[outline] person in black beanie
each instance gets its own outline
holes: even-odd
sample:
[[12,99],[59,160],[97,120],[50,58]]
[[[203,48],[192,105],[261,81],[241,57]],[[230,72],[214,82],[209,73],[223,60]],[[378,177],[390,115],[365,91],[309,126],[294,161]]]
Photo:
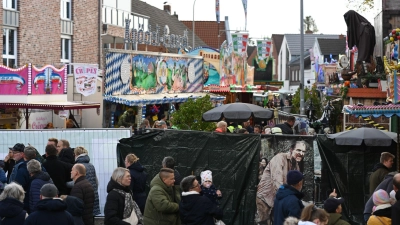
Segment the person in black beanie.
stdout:
[[302,211],[304,207],[301,200],[305,195],[299,191],[302,189],[304,176],[300,171],[292,170],[287,173],[287,184],[282,185],[278,190],[274,203],[274,219],[273,224],[283,224],[286,218],[291,216],[292,217],[300,218]]

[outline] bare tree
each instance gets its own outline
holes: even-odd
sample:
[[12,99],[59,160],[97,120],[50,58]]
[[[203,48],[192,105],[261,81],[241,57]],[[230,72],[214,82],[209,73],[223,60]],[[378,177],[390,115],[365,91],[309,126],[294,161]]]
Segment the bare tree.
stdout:
[[316,24],[314,20],[311,16],[306,16],[306,17],[303,21],[306,28],[306,32],[312,31],[314,33],[318,32],[318,29]]
[[374,8],[374,0],[348,0],[348,4],[347,7],[356,10],[354,11],[358,11],[363,12],[368,11]]

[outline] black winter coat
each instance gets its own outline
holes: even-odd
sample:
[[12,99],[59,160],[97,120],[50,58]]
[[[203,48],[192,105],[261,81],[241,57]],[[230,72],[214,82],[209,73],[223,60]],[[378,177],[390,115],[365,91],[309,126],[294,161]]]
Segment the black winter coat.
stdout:
[[65,148],[61,150],[58,156],[59,160],[70,164],[74,164],[75,163],[75,159],[74,152],[72,148]]
[[70,177],[70,173],[73,165],[68,163],[63,162],[59,160],[58,160],[57,156],[48,156],[43,164],[44,167],[50,176],[53,181],[59,192],[59,195],[69,195],[71,189],[67,188],[66,182],[71,181]]
[[130,187],[132,191],[133,197],[133,198],[139,207],[142,213],[143,214],[144,214],[144,210],[147,197],[147,195],[145,191],[146,186],[147,174],[144,170],[144,167],[137,161],[128,167],[131,177],[131,182]]
[[84,210],[84,201],[79,198],[72,196],[67,196],[65,200],[66,204],[67,204],[67,208],[66,210],[72,215],[74,222],[75,225],[84,225],[84,223],[82,217]]
[[67,207],[66,203],[59,199],[43,199],[45,200],[40,200],[37,204],[35,209],[36,211],[30,214],[26,220],[24,225],[45,225],[43,224],[50,225],[75,225],[71,214],[66,211]]
[[104,210],[105,219],[104,220],[104,224],[107,225],[130,225],[129,223],[122,221],[123,217],[123,214],[125,206],[125,200],[123,196],[119,193],[115,191],[112,190],[114,189],[118,189],[128,193],[130,192],[130,187],[124,187],[113,180],[111,178],[107,186],[107,191],[108,193]]
[[23,225],[26,217],[27,213],[23,208],[23,203],[13,198],[7,198],[1,201],[0,202],[0,224],[3,225]]
[[7,174],[7,183],[9,183],[9,181],[11,174],[16,162],[14,161],[16,160],[10,159],[6,162],[5,163],[4,161],[5,165],[3,169]]
[[180,204],[179,202],[179,207],[180,217],[182,224],[189,225],[214,225],[214,218],[219,220],[223,218],[223,213],[222,209],[218,208],[210,199],[205,196],[201,196],[200,194],[190,194],[185,196],[183,192],[183,195]]
[[278,124],[274,127],[277,127],[281,128],[282,132],[282,134],[293,134],[293,130],[290,125],[286,122],[282,123],[284,124]]
[[92,186],[89,181],[84,177],[86,176],[82,176],[78,178],[77,178],[73,187],[71,191],[70,195],[82,199],[84,203],[84,211],[82,217],[83,220],[85,225],[92,225],[94,224],[93,215],[94,199],[95,200],[94,190]]

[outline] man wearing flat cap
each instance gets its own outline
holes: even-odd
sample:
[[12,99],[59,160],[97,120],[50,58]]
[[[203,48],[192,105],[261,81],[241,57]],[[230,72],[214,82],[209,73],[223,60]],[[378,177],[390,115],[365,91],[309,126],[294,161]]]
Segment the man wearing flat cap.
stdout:
[[304,196],[304,194],[300,192],[302,188],[304,176],[300,171],[292,170],[287,173],[287,184],[282,185],[278,190],[274,203],[274,219],[273,224],[283,224],[287,217],[293,217],[300,218],[302,210],[303,210],[304,206],[301,200]]
[[44,225],[42,224],[51,225],[74,225],[74,221],[72,215],[66,211],[68,205],[58,197],[58,190],[54,184],[46,184],[41,187],[40,193],[40,201],[36,205],[36,211],[30,214],[27,218],[24,224],[27,225]]
[[342,198],[338,198],[332,197],[325,200],[324,205],[324,210],[330,215],[329,218],[328,225],[350,225],[349,223],[342,219],[341,220],[342,214],[342,204],[344,203],[344,199]]

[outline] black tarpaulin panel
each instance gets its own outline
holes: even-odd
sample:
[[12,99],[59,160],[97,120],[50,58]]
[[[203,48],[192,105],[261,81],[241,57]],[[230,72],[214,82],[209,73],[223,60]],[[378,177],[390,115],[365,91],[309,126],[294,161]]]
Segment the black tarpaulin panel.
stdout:
[[[347,217],[355,224],[363,224],[363,214],[365,203],[370,198],[369,187],[369,176],[375,164],[379,163],[381,153],[385,151],[396,155],[396,145],[394,144],[388,147],[369,147],[364,145],[358,146],[340,146],[335,144],[333,139],[327,139],[325,135],[319,135],[317,141],[322,161],[321,180],[321,196],[322,200],[327,199],[330,192],[335,188],[339,196],[345,199],[343,206],[343,215]],[[396,168],[396,159],[392,169]]]
[[136,135],[130,138],[121,139],[117,147],[118,166],[123,166],[125,156],[129,153],[134,153],[139,157],[141,163],[149,174],[147,182],[148,187],[150,180],[160,171],[162,159],[166,156],[172,156],[176,162],[175,168],[179,171],[182,177],[193,175],[199,176],[200,172],[208,169],[212,171],[213,178],[213,182],[222,192],[223,196],[220,206],[224,211],[224,217],[223,221],[227,224],[248,224],[254,222],[255,210],[255,202],[260,144],[260,135],[225,134],[193,131],[164,130],[166,131],[155,131],[141,135]]

